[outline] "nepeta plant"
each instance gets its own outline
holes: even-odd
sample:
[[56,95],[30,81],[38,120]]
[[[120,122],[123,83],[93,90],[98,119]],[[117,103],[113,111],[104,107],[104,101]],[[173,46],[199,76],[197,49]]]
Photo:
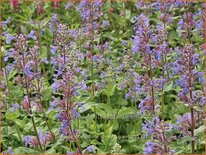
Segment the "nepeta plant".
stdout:
[[181,86],[182,90],[178,95],[180,99],[181,100],[190,107],[191,115],[190,113],[191,119],[190,117],[191,122],[190,126],[191,128],[192,146],[193,154],[194,152],[195,148],[194,136],[194,131],[196,122],[195,119],[195,113],[194,106],[196,105],[201,107],[204,105],[205,101],[203,96],[200,96],[196,97],[196,91],[195,84],[198,78],[198,75],[202,76],[201,75],[201,73],[200,73],[195,69],[198,62],[200,61],[198,57],[200,56],[197,54],[195,54],[195,50],[193,45],[191,44],[187,44],[181,49],[179,49],[177,54],[179,58],[176,62],[173,63],[174,71],[175,73],[179,74],[181,79],[180,79],[175,82]]
[[145,122],[143,125],[143,129],[147,130],[146,131],[146,136],[147,136],[151,134],[152,136],[152,141],[148,141],[146,142],[146,146],[144,149],[144,153],[147,154],[174,154],[175,151],[170,148],[169,145],[170,142],[176,138],[174,137],[173,137],[170,135],[169,135],[173,127],[171,124],[167,123],[162,120],[162,122],[158,117],[154,117],[152,121],[150,122]]
[[[34,130],[36,135],[37,141],[41,151],[43,151],[43,150],[39,135],[38,136],[35,120],[33,114],[36,112],[43,112],[46,123],[50,131],[50,134],[53,136],[51,129],[48,124],[47,119],[45,113],[43,110],[43,105],[41,97],[42,97],[42,81],[41,77],[40,64],[44,62],[44,60],[40,60],[38,53],[39,55],[38,47],[36,46],[29,48],[28,43],[29,45],[28,39],[32,39],[36,40],[36,36],[34,35],[35,31],[31,31],[28,35],[24,35],[22,34],[15,36],[15,37],[7,33],[5,35],[7,39],[7,43],[11,43],[11,41],[15,41],[14,46],[14,48],[11,48],[4,60],[6,61],[10,58],[15,58],[15,60],[13,63],[15,68],[19,71],[19,75],[16,78],[16,82],[18,82],[21,87],[25,90],[25,93],[24,98],[21,104],[23,110],[31,117]],[[32,91],[38,93],[34,94],[33,95]],[[16,109],[16,105],[14,108]]]
[[202,95],[198,95],[198,97],[194,94],[198,91],[195,85],[199,79],[202,85],[204,81],[200,79],[202,79],[202,73],[198,71],[197,66],[197,64],[201,61],[200,56],[200,55],[196,53],[196,49],[192,42],[191,38],[193,34],[192,33],[192,32],[195,27],[196,23],[192,13],[190,12],[186,12],[183,16],[183,18],[179,20],[178,27],[179,32],[181,32],[180,35],[185,39],[187,38],[188,40],[182,48],[178,48],[177,51],[177,55],[178,59],[173,63],[173,73],[179,74],[181,79],[177,80],[176,83],[181,86],[182,90],[179,94],[179,98],[186,104],[190,107],[190,125],[188,126],[191,130],[191,132],[190,136],[192,140],[191,139],[192,153],[196,152],[195,151],[195,138],[194,132],[196,124],[196,114],[194,113],[201,113],[197,111],[196,111],[194,107],[196,105],[201,107],[205,104],[205,100],[203,96]]
[[32,4],[18,0],[12,0],[8,3],[3,1],[2,26],[3,35],[2,40],[3,44],[1,48],[3,52],[2,84],[2,100],[0,104],[3,116],[2,127],[3,154],[24,153],[80,154],[91,153],[128,153],[153,154],[204,153],[204,108],[205,104],[204,87],[205,83],[204,74],[203,51],[205,52],[203,44],[203,5],[199,3],[176,2],[176,0],[151,2],[141,0],[136,3],[130,2],[91,1],[87,0],[65,2],[58,0],[47,2],[40,0]]
[[71,142],[75,142],[77,144],[77,148],[76,152],[81,154],[81,148],[79,142],[79,134],[77,130],[73,129],[72,121],[80,116],[79,111],[78,113],[78,108],[84,106],[79,103],[74,103],[73,97],[79,95],[78,91],[83,89],[84,90],[88,87],[84,84],[84,80],[77,82],[75,77],[78,75],[81,75],[81,63],[84,58],[84,54],[80,53],[78,50],[74,48],[77,37],[76,31],[70,30],[66,25],[60,24],[57,29],[56,33],[56,37],[54,41],[55,45],[51,45],[51,53],[53,54],[53,58],[51,60],[51,64],[53,65],[54,77],[54,82],[52,85],[52,90],[54,94],[60,91],[61,96],[57,97],[53,97],[53,101],[50,104],[52,109],[56,108],[58,112],[57,116],[61,122],[60,132],[64,139]]

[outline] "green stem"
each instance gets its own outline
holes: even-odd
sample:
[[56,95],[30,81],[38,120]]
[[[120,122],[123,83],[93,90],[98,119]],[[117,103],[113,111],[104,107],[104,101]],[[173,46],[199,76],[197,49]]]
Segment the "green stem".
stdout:
[[[191,133],[192,141],[191,139],[192,154],[196,153],[195,152],[195,143],[194,136],[195,122],[194,111],[193,104],[190,108],[191,118]],[[192,93],[192,67],[191,69],[192,64],[190,61],[189,66],[189,91],[190,99],[193,100]],[[189,43],[191,43],[190,32],[191,32],[190,28],[187,28],[188,37],[189,39]],[[187,23],[189,23],[189,19],[188,12],[186,12],[186,17]],[[188,8],[189,10],[189,5]],[[190,59],[191,61],[191,58]]]
[[[195,152],[195,145],[194,134],[195,124],[194,111],[193,104],[190,108],[191,116],[191,133],[192,141],[191,139],[192,154],[196,153]],[[192,74],[192,67],[191,69],[192,64],[190,62],[189,69],[189,91],[190,99],[193,100],[192,93],[192,76],[191,78]]]
[[[152,85],[151,87],[151,91],[152,99],[152,104],[153,112],[155,115],[155,106],[154,93],[154,89]],[[150,65],[150,79],[152,82],[153,77],[152,72],[152,57],[150,53],[149,57]]]
[[[52,141],[55,142],[55,138],[54,134],[53,134],[50,126],[49,125],[48,121],[48,117],[47,117],[45,112],[44,109],[43,110],[43,117],[47,126],[52,137]],[[43,107],[42,100],[41,92],[40,87],[40,80],[41,79],[37,78],[37,95],[38,93],[40,103],[42,107]],[[37,73],[38,71],[38,65],[35,60],[35,67]]]
[[[9,91],[9,82],[8,82],[8,77],[7,77],[7,74],[5,73],[5,77],[6,77],[6,83],[7,83],[7,91],[8,91],[8,101],[10,103],[10,97],[9,97],[10,91]],[[7,135],[9,137],[9,133],[8,133],[9,131],[8,131],[9,130],[8,127],[9,127],[9,123],[8,120],[6,120],[6,131],[7,131]],[[6,102],[5,109],[7,111],[9,107],[9,105]],[[5,71],[6,72],[6,71]]]
[[[164,86],[164,82],[162,85],[162,101],[161,105],[162,115],[162,120],[164,117],[164,109],[165,99]],[[166,59],[166,55],[164,60],[164,54],[163,56],[163,60],[164,63],[162,69],[163,80],[165,77],[165,73],[164,75],[165,69],[165,65],[166,63],[164,61]]]
[[40,140],[36,126],[33,115],[30,117],[32,118],[32,122],[36,135],[40,148],[41,152],[44,153]]
[[[38,23],[38,28],[37,32],[38,44],[39,49],[40,53],[41,55],[42,53],[42,47],[41,34],[41,29],[39,21]],[[43,73],[46,73],[44,64],[42,64]]]
[[111,96],[107,95],[107,104],[110,105],[110,97]]
[[[91,75],[92,85],[91,83],[92,91],[91,93],[92,97],[92,103],[94,100],[95,94],[95,90],[94,75],[94,63],[93,59],[94,51],[94,30],[93,25],[92,23],[91,33],[90,31],[91,35],[91,44],[90,48],[92,56],[91,65]],[[97,117],[96,108],[94,105],[95,117],[95,126],[97,132]],[[93,23],[93,13],[91,17],[92,21],[90,22]]]
[[17,123],[14,123],[15,125],[16,130],[19,138],[19,140],[21,143],[22,145],[23,143],[21,136],[18,128],[19,127],[15,124]]

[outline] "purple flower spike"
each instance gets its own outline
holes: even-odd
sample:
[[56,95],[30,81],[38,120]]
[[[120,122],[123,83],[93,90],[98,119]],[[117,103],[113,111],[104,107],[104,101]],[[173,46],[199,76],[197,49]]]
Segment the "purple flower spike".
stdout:
[[104,28],[105,27],[109,27],[110,25],[110,23],[109,22],[104,20],[103,23]]
[[25,67],[24,71],[26,76],[29,77],[30,76],[32,72],[30,71],[29,67]]
[[20,105],[16,103],[14,104],[13,104],[11,109],[9,110],[12,112],[16,111],[15,110],[20,108]]
[[73,113],[75,118],[81,117],[80,116],[79,112],[78,112],[76,107],[73,107]]
[[23,139],[24,143],[25,141],[25,146],[27,146],[31,144],[33,140],[31,136],[25,136]]
[[5,35],[6,39],[6,43],[9,44],[10,44],[12,40],[15,40],[15,36],[14,38],[10,33],[6,32]]
[[32,30],[27,36],[27,38],[36,40],[38,38],[35,36],[35,32]]
[[51,48],[50,52],[53,54],[55,54],[58,49],[58,47],[56,46],[51,46]]

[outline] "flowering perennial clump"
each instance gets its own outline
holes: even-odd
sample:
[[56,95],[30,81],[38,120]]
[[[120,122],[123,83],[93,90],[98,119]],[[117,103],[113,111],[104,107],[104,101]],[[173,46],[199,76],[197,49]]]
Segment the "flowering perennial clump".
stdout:
[[188,2],[164,1],[150,2],[141,0],[137,2],[107,1],[98,0],[94,1],[84,0],[77,1],[73,0],[66,2],[59,0],[48,2],[41,0],[31,3],[19,0],[2,1],[2,78],[1,82],[2,96],[0,104],[2,115],[2,154],[86,154],[90,153],[97,154],[119,153],[132,154],[193,154],[204,153],[205,114],[204,110],[206,100],[205,96],[204,61],[205,54],[203,21],[205,20],[202,2]]

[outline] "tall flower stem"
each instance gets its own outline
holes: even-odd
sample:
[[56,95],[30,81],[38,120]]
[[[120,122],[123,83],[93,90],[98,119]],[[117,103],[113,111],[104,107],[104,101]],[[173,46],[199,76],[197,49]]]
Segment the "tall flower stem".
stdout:
[[[167,62],[167,53],[163,53],[162,56],[162,78],[165,79],[165,75],[166,76],[167,76],[167,80],[168,78],[169,80],[169,73],[166,66]],[[162,101],[161,105],[162,113],[162,118],[164,118],[164,111],[165,99],[164,86],[164,82],[162,82],[162,94],[163,92],[162,97]],[[161,2],[163,5],[162,12],[164,16],[162,20],[163,24],[163,28],[166,29],[166,25],[167,23],[165,19],[166,11],[166,5],[164,0],[161,1]],[[166,75],[165,74],[165,69],[166,70],[166,74],[168,74]],[[167,38],[165,39],[168,39],[168,35]],[[167,49],[166,52],[168,52],[167,50],[169,49]]]
[[[192,144],[192,152],[194,155],[195,151],[195,147],[194,134],[195,123],[194,118],[194,109],[192,105],[190,109],[191,115],[191,131],[192,141],[191,146]],[[192,90],[191,87],[192,89],[191,78],[191,73],[192,75],[191,70],[191,64],[189,67],[189,89],[190,93],[189,91],[190,95],[190,99],[192,100]]]
[[[28,80],[25,73],[24,74],[24,78],[26,86],[26,93],[28,97],[29,108],[30,108],[29,112],[31,115],[31,116],[33,127],[35,131],[36,136],[38,141],[38,143],[40,147],[40,150],[43,154],[43,150],[40,140],[37,130],[33,114],[31,108],[31,102],[29,94],[28,84]],[[22,54],[23,60],[23,64],[25,67],[25,62],[24,53]]]
[[19,129],[16,123],[15,122],[15,126],[19,139],[19,140],[21,143],[22,145],[23,143],[19,130]]
[[[91,33],[90,31],[91,39],[91,43],[90,48],[92,56],[91,59],[91,78],[92,82],[91,86],[92,90],[91,89],[92,93],[91,91],[92,97],[92,103],[94,100],[95,94],[95,90],[94,75],[94,62],[93,58],[94,52],[94,30],[93,19],[93,15],[91,15],[91,23],[90,21],[91,27]],[[95,126],[97,132],[97,119],[96,108],[94,105],[95,117]],[[90,8],[93,9],[93,8],[94,7]]]
[[[35,131],[36,136],[40,147],[40,150],[43,154],[43,150],[40,140],[37,130],[34,118],[32,111],[30,110],[31,117],[32,121],[33,127]],[[29,106],[31,109],[31,104],[29,94],[27,85],[28,87],[28,84],[27,84],[26,85],[26,90],[28,98]],[[27,79],[25,77],[26,83],[27,83]]]
[[[195,145],[194,134],[195,124],[194,111],[193,104],[190,108],[191,118],[191,134],[192,138],[191,142],[192,152],[194,155],[195,151]],[[192,95],[192,76],[191,78],[192,72],[192,67],[191,69],[192,64],[190,61],[189,70],[189,91],[190,99],[193,100]],[[189,43],[191,43],[190,33],[190,29],[188,26],[187,31],[188,35]],[[189,25],[189,16],[188,14],[190,13],[186,12],[186,20]],[[192,59],[193,58],[189,59],[192,60]]]
[[81,150],[79,138],[77,138],[72,130],[71,124],[70,123],[69,128],[71,132],[72,137],[73,139],[79,141],[77,143],[77,147],[80,153],[81,153]]
[[[38,22],[38,29],[37,33],[38,41],[38,45],[40,53],[41,53],[42,49],[41,32],[40,22]],[[50,127],[48,122],[48,118],[45,113],[44,108],[43,110],[43,116],[46,124],[49,130],[52,137],[52,140],[54,143],[55,139],[54,134],[52,132],[51,127]],[[37,79],[37,90],[39,97],[40,103],[42,106],[43,107],[41,95],[40,88],[40,81],[41,80]],[[43,73],[45,73],[45,69],[44,65],[42,65],[43,71]],[[36,71],[38,71],[38,66],[36,62],[35,66],[36,64]]]
[[[162,83],[162,91],[161,89],[162,93],[162,101],[161,105],[162,115],[162,119],[164,119],[164,110],[165,98],[164,87],[164,83]],[[163,56],[163,60],[162,60],[164,64],[163,63],[162,72],[162,77],[164,80],[165,77],[165,73],[164,75],[165,69],[165,65],[164,60],[165,58],[166,60],[166,55],[164,59],[164,55]]]
[[[46,124],[52,137],[52,141],[55,142],[55,138],[54,134],[53,134],[50,126],[48,121],[48,117],[47,117],[45,112],[43,108],[43,116]],[[39,97],[40,103],[42,106],[42,102],[40,90],[39,78],[37,82],[38,88],[38,94],[40,98]]]
[[[38,45],[41,55],[42,53],[41,54],[42,51],[42,46],[41,35],[41,31],[40,22],[38,22],[37,36],[38,40]],[[42,64],[43,73],[47,72],[45,70],[45,66]]]
[[[94,77],[94,67],[93,56],[92,58],[91,62],[92,60],[91,65],[91,73],[92,87],[92,101],[94,101],[95,91]],[[96,124],[95,122],[96,130],[97,132],[97,119],[96,108],[94,105],[95,116],[95,120]],[[92,42],[92,52],[93,50],[93,40]]]
[[[151,90],[152,102],[153,113],[155,114],[155,107],[154,94],[154,90],[153,86],[151,86]],[[150,80],[152,81],[153,80],[152,69],[152,57],[150,53],[149,57],[149,61],[150,65],[149,63],[150,67],[149,65],[150,69],[149,68],[150,71]]]
[[[52,141],[54,142],[55,141],[55,137],[53,133],[52,132],[51,128],[48,121],[48,117],[47,117],[45,112],[43,108],[43,110],[43,116],[46,124],[52,137]],[[43,107],[42,100],[42,98],[40,88],[40,81],[38,77],[37,80],[37,95],[38,93],[40,103],[42,106]],[[37,63],[35,63],[36,69],[36,71],[38,71],[38,67]]]
[[[71,118],[71,114],[70,116],[71,113],[73,100],[72,102],[72,93],[73,95],[72,90],[72,78],[69,74],[68,80],[69,82],[67,83],[68,93],[65,92],[64,97],[65,95],[66,101],[66,105],[65,105],[68,117],[69,118]],[[69,122],[68,126],[72,137],[75,141],[77,145],[78,150],[80,151],[77,151],[81,153],[81,150],[80,141],[78,137],[77,138],[73,130],[72,129],[72,124],[70,123]],[[72,144],[73,146],[73,143],[70,142],[70,147],[71,145]]]
[[[9,85],[8,78],[6,73],[6,69],[5,71],[6,81],[7,85],[8,99],[9,101],[9,97],[10,91],[9,93],[9,88],[8,83]],[[6,128],[8,138],[9,136],[9,130],[8,132],[9,123],[7,119],[6,121]],[[9,104],[8,106],[6,102],[5,107],[6,112],[7,111]],[[1,75],[1,77],[2,77],[2,76]],[[0,92],[0,94],[1,94],[1,93]]]

